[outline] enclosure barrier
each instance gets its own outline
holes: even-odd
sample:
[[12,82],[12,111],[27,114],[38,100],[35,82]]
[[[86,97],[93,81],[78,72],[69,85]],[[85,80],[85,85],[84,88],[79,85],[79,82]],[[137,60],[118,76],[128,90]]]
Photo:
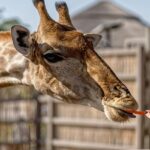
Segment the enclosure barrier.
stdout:
[[[148,126],[146,127],[147,122],[143,119],[141,117],[137,117],[137,119],[132,120],[127,123],[115,123],[108,121],[103,113],[92,108],[82,106],[67,104],[54,100],[48,96],[41,96],[34,100],[16,100],[0,101],[0,149],[3,150],[10,150],[8,149],[15,150],[121,150],[126,150],[142,148],[149,148],[149,132]],[[137,99],[141,109],[145,106],[144,99],[146,95],[145,91],[145,80],[144,75],[145,71],[144,62],[145,58],[143,49],[133,49],[135,50],[123,49],[114,50],[110,49],[112,50],[99,51],[99,53],[104,60],[108,63],[119,77],[127,86],[136,99]]]
[[[137,119],[129,121],[128,123],[124,123],[120,124],[108,121],[103,113],[96,110],[95,109],[82,106],[77,106],[69,104],[62,103],[55,101],[49,101],[50,97],[46,98],[42,98],[41,102],[44,105],[49,107],[48,111],[48,115],[42,118],[42,122],[48,125],[49,131],[51,131],[49,137],[47,141],[47,150],[80,150],[84,149],[89,150],[98,150],[113,149],[117,150],[122,149],[135,149],[145,148],[149,147],[149,143],[150,142],[146,143],[147,139],[145,131],[148,130],[143,128],[145,123],[143,117],[137,117]],[[99,51],[100,56],[107,62],[119,77],[127,86],[131,92],[138,101],[139,105],[139,109],[142,109],[144,107],[145,91],[145,80],[144,75],[145,71],[144,62],[145,58],[143,49],[122,49],[114,50],[110,49],[112,50]]]

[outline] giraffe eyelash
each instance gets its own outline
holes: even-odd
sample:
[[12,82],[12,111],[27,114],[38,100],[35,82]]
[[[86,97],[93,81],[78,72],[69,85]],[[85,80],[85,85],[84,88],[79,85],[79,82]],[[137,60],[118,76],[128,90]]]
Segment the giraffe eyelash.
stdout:
[[54,63],[64,60],[64,58],[61,54],[57,52],[53,52],[47,51],[48,52],[44,53],[43,57],[47,60],[45,61],[51,62],[49,63]]

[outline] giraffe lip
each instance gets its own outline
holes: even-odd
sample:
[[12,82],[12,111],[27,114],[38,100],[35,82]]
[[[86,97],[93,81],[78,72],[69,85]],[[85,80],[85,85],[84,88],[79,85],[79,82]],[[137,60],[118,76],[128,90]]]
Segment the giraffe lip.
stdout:
[[130,113],[126,111],[125,110],[114,106],[108,105],[105,106],[111,107],[115,109],[120,113],[125,115],[131,118],[136,118],[136,116],[132,113]]
[[122,109],[118,109],[121,113],[131,118],[136,118],[136,116],[132,113],[130,113]]

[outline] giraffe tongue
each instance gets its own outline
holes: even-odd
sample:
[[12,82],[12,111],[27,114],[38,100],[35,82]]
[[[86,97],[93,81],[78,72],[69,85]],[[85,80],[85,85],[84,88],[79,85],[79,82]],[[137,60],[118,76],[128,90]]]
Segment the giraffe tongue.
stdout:
[[120,112],[127,116],[131,118],[136,118],[136,116],[132,113],[128,112],[124,110],[120,110],[122,111]]

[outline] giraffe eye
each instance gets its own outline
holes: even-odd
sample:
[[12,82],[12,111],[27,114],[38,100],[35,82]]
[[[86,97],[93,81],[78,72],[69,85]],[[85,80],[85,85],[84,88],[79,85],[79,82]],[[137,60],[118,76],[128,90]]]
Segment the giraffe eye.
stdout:
[[61,61],[64,59],[62,55],[59,53],[48,53],[43,55],[45,59],[49,62],[54,63]]

